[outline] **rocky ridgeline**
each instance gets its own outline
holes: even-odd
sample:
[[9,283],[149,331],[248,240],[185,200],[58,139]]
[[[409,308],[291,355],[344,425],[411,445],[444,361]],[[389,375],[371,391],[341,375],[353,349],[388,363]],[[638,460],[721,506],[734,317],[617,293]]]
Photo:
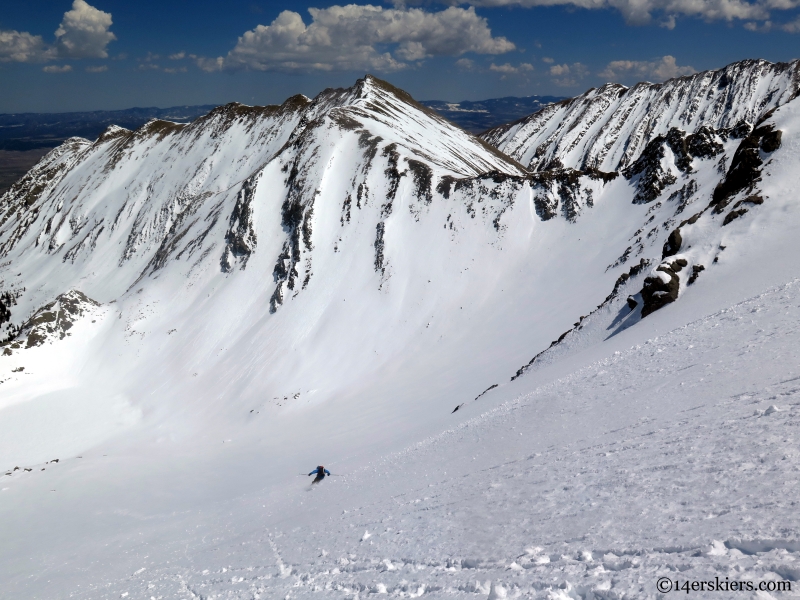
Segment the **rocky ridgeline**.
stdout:
[[[641,292],[643,318],[677,299],[682,285],[692,285],[707,266],[689,263],[683,258],[665,260],[681,250],[681,229],[695,224],[707,209],[717,216],[734,200],[738,199],[719,225],[724,227],[765,201],[756,191],[764,156],[780,148],[782,132],[763,124],[777,108],[800,95],[800,61],[775,64],[760,60],[737,62],[725,68],[671,80],[663,84],[640,84],[629,89],[612,83],[571,100],[551,105],[516,123],[505,125],[483,134],[483,138],[538,173],[562,172],[566,169],[606,168],[612,177],[619,170],[633,187],[632,203],[639,204],[679,200],[675,217],[702,194],[693,178],[697,162],[721,157],[716,170],[723,175],[707,208],[680,223],[663,244],[662,261],[645,280]],[[723,144],[731,140],[742,140],[726,168],[729,158],[724,155]],[[629,246],[614,267],[645,250],[641,242],[637,252]],[[680,179],[682,187],[672,191]],[[563,190],[559,197],[569,199]],[[669,188],[669,198],[662,197]]]
[[665,136],[673,127],[692,135],[706,128],[718,130],[735,128],[741,123],[756,123],[768,111],[795,98],[800,90],[800,61],[774,64],[763,60],[745,60],[721,69],[670,80],[662,84],[641,83],[629,88],[616,84],[609,84],[590,90],[578,97],[548,106],[520,121],[499,127],[482,134],[484,139],[532,170],[539,171],[560,167],[580,169],[595,168],[608,172],[618,171],[631,165],[658,136]]

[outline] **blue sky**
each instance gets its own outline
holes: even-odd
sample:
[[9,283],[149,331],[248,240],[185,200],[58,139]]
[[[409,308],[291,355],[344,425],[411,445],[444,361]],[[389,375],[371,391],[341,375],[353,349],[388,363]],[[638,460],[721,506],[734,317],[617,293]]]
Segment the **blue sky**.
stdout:
[[250,104],[278,103],[297,92],[312,96],[328,86],[346,87],[368,72],[392,82],[420,99],[473,100],[510,95],[574,95],[609,80],[630,84],[643,80],[656,81],[724,65],[747,57],[786,62],[800,56],[800,0],[478,0],[472,3],[416,1],[366,3],[179,0],[0,0],[0,112],[51,112],[192,104],[218,104],[236,100]]

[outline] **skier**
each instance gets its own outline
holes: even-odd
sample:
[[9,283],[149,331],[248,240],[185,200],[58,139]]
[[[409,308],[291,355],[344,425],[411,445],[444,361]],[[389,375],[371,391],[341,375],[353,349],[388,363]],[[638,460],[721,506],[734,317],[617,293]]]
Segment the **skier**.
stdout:
[[332,475],[324,466],[321,465],[307,475],[310,476],[316,474],[316,478],[312,481],[312,485],[319,482],[323,480],[326,475]]

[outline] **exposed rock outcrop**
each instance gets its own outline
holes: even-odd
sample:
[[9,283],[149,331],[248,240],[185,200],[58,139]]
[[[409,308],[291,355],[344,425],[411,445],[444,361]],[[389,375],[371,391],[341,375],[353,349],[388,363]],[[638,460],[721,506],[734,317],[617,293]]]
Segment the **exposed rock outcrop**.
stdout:
[[58,296],[55,300],[40,308],[20,327],[18,332],[11,338],[3,341],[2,345],[12,349],[29,348],[42,345],[47,341],[65,338],[77,320],[83,317],[85,313],[101,305],[77,290],[71,290]]
[[756,128],[742,141],[734,154],[729,168],[723,180],[716,186],[710,206],[716,214],[721,214],[735,196],[742,192],[752,192],[757,184],[761,179],[761,171],[763,164],[761,153],[771,153],[778,149],[781,144],[782,132],[768,124]]
[[678,297],[680,285],[679,277],[672,267],[664,264],[658,266],[654,275],[646,278],[641,292],[643,301],[642,314],[643,318],[670,303],[674,302]]
[[253,215],[254,209],[253,200],[260,173],[244,181],[237,197],[236,203],[229,219],[229,227],[225,235],[225,241],[226,245],[221,260],[221,267],[224,272],[231,272],[234,260],[241,261],[241,265],[244,269],[248,259],[256,247],[257,239],[254,228]]
[[667,158],[668,150],[671,154],[674,165],[679,173],[688,174],[692,173],[692,161],[696,158],[712,158],[722,153],[723,148],[718,139],[721,135],[705,125],[695,133],[688,135],[674,126],[665,136],[657,136],[646,147],[642,154],[628,167],[622,173],[628,179],[635,179],[637,190],[633,200],[634,204],[642,204],[651,202],[660,196],[666,187],[677,181],[677,175],[671,168],[670,162]]

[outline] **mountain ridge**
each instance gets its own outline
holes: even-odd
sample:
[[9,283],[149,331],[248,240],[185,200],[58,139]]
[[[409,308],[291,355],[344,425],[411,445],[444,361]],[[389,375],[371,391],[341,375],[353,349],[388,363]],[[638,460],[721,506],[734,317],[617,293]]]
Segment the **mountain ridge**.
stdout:
[[[70,137],[81,137],[93,140],[108,126],[115,125],[128,129],[137,129],[152,119],[180,122],[189,122],[206,115],[220,105],[207,104],[167,107],[135,107],[119,110],[58,113],[14,113],[0,114],[0,150],[19,151],[53,147]],[[499,124],[508,122],[526,116],[545,104],[564,99],[556,96],[530,96],[526,97],[508,97],[475,101],[450,102],[437,100],[419,101],[422,105],[432,108],[456,124],[473,133],[479,133]]]
[[[556,168],[563,166],[580,169],[589,168],[616,171],[629,165],[655,135],[666,133],[670,127],[682,127],[690,133],[704,125],[719,129],[736,126],[740,121],[753,123],[769,110],[796,97],[800,91],[800,61],[773,64],[763,60],[748,60],[734,63],[722,69],[706,71],[657,84],[640,83],[630,88],[617,84],[608,84],[588,91],[578,97],[549,106],[525,118],[484,133],[482,137],[533,170]],[[623,125],[632,115],[637,115],[638,126],[628,137],[619,136]],[[772,88],[760,90],[762,84]],[[752,102],[764,102],[757,107]]]
[[[258,240],[252,225],[252,193],[261,169],[282,153],[301,153],[282,169],[290,175],[285,181],[289,193],[282,207],[281,226],[290,233],[272,272],[278,284],[269,303],[274,313],[287,292],[294,289],[304,251],[311,251],[310,230],[313,217],[313,190],[304,188],[299,165],[313,164],[318,149],[313,132],[329,118],[338,128],[357,132],[368,170],[383,137],[363,128],[357,119],[370,118],[377,127],[397,127],[390,114],[409,106],[465,142],[484,144],[493,140],[505,149],[514,140],[498,143],[498,134],[507,138],[509,132],[546,118],[568,106],[579,105],[580,117],[591,122],[617,119],[606,99],[610,93],[623,99],[630,94],[638,104],[643,102],[639,89],[647,92],[667,90],[667,96],[686,97],[675,86],[696,86],[699,81],[708,89],[711,105],[720,105],[712,88],[726,89],[732,72],[748,72],[752,81],[741,90],[747,104],[760,103],[765,113],[798,92],[784,83],[787,77],[790,84],[798,86],[798,63],[771,66],[764,61],[746,61],[715,72],[708,72],[656,85],[642,84],[629,89],[614,85],[604,86],[596,95],[591,91],[575,99],[552,105],[522,120],[476,138],[457,133],[442,117],[392,85],[368,76],[351,88],[323,90],[313,101],[301,95],[289,98],[281,106],[249,107],[236,103],[218,107],[189,125],[154,119],[133,132],[112,125],[93,143],[75,138],[47,157],[4,196],[0,223],[5,229],[0,251],[6,256],[26,233],[30,224],[38,219],[38,197],[58,184],[61,177],[91,153],[106,145],[110,156],[102,171],[107,173],[139,143],[159,143],[178,135],[196,142],[203,134],[213,140],[235,124],[255,143],[261,144],[261,158],[250,160],[246,169],[220,189],[195,194],[192,183],[184,192],[172,191],[183,199],[171,208],[161,207],[160,214],[173,216],[152,221],[164,237],[131,286],[165,266],[169,255],[183,256],[193,244],[205,239],[211,228],[193,233],[197,236],[183,250],[177,244],[186,242],[188,229],[180,229],[197,209],[196,203],[216,194],[231,192],[232,187],[243,185],[229,214],[223,254],[220,263],[223,272],[231,272],[238,261],[244,267]],[[506,188],[507,203],[519,190],[531,188],[537,216],[545,221],[561,213],[571,222],[593,204],[593,198],[618,176],[616,172],[605,173],[592,167],[581,170],[564,166],[561,158],[556,158],[549,169],[536,168],[531,172],[490,145],[481,147],[492,155],[491,161],[470,164],[473,159],[453,153],[446,144],[437,153],[417,144],[411,136],[399,134],[408,148],[422,160],[406,158],[409,170],[398,170],[399,156],[391,144],[384,146],[382,156],[388,159],[388,201],[380,211],[384,218],[391,215],[393,195],[404,176],[414,179],[417,198],[429,203],[434,192],[448,199],[452,189],[473,193],[487,184]],[[663,137],[650,138],[652,158],[640,158],[623,172],[624,178],[633,182],[643,203],[651,202],[678,179],[664,163]],[[691,114],[700,114],[698,131],[707,137],[700,143],[716,150],[693,150],[695,157],[717,156],[723,147],[712,138],[746,137],[729,131],[709,129],[703,114],[719,120],[719,111],[695,108]],[[108,224],[109,216],[100,219],[79,242],[67,250],[62,260],[74,262],[83,248],[93,249]],[[49,232],[54,226],[52,215],[36,240],[36,247],[47,240],[48,254],[65,245]],[[120,266],[134,256],[145,230],[130,234],[120,260]],[[376,270],[384,273],[381,220],[374,243]],[[355,193],[358,206],[365,184],[355,184],[344,201],[348,211]],[[758,89],[765,73],[778,78],[777,88]],[[450,169],[434,187],[431,164]],[[588,127],[573,119],[568,127],[571,133]],[[584,137],[581,133],[566,149],[572,154]],[[598,104],[613,112],[602,118],[593,106]],[[494,229],[500,232],[502,209],[492,221]],[[672,127],[681,142],[668,142],[676,161],[676,143],[687,144]],[[264,132],[253,133],[271,118],[275,122]],[[306,286],[312,271],[305,265],[302,288]],[[691,173],[691,168],[676,163],[677,173]],[[583,165],[590,161],[588,154],[572,161]],[[212,226],[222,217],[219,209],[215,209]],[[59,226],[63,232],[65,221],[62,215]],[[60,203],[50,203],[60,212]],[[668,296],[674,300],[677,296],[674,290]],[[739,121],[737,127],[741,129],[746,121]],[[521,157],[530,150],[516,152]],[[473,148],[476,156],[485,154]],[[535,154],[543,154],[540,145]]]

